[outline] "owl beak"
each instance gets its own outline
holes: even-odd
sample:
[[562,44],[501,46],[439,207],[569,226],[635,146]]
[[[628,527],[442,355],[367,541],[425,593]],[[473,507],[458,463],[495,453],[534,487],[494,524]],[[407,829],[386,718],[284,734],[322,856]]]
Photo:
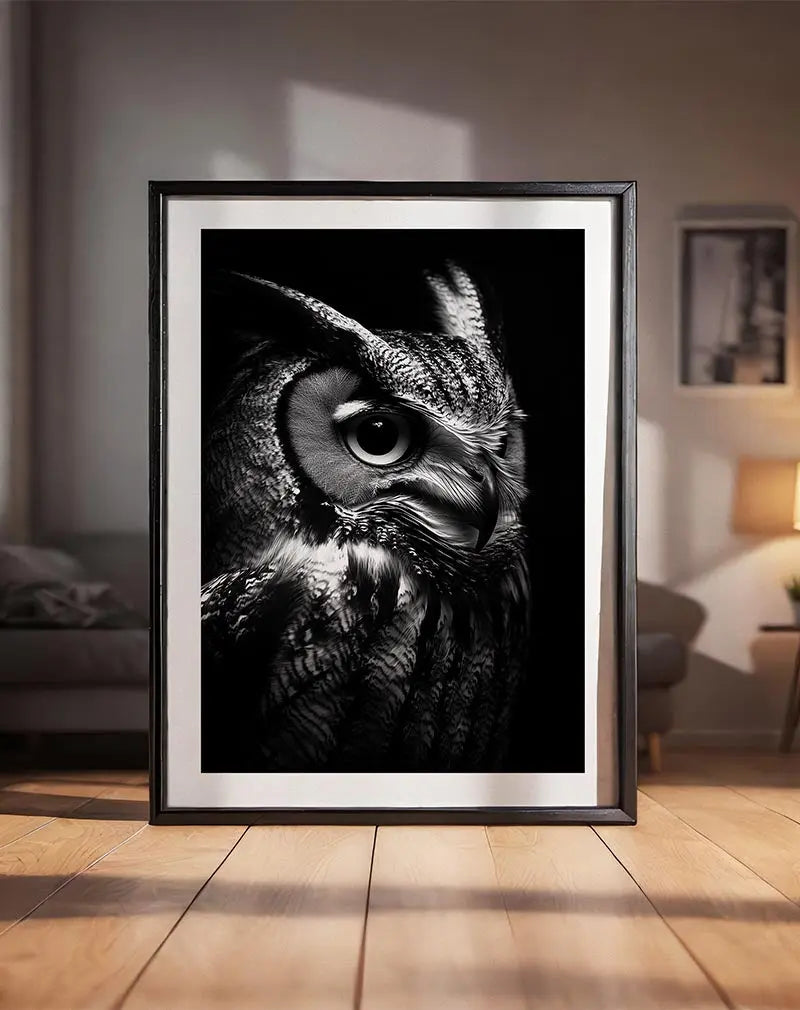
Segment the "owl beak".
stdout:
[[499,502],[495,478],[491,469],[487,469],[483,478],[481,489],[481,520],[478,529],[478,537],[474,546],[475,551],[480,551],[487,543],[491,537],[497,525],[499,509]]

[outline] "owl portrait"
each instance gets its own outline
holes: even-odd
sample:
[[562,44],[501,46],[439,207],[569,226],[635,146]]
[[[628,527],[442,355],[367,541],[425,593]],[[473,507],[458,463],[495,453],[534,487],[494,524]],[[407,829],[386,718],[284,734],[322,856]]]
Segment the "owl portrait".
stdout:
[[277,255],[216,257],[203,294],[204,345],[214,343],[203,376],[202,509],[202,758],[204,770],[299,772],[484,772],[514,769],[536,680],[528,518],[537,486],[530,448],[532,404],[520,402],[509,360],[502,299],[469,259],[436,247],[428,262],[424,245],[400,266],[358,265],[320,257],[304,279],[303,256],[295,256],[293,271],[281,270]]

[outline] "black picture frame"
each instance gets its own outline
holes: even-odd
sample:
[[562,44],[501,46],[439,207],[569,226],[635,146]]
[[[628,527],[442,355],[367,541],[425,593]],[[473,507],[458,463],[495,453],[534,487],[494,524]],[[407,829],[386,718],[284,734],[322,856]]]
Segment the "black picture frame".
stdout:
[[[289,182],[151,181],[149,189],[150,476],[151,671],[150,676],[150,824],[508,824],[635,824],[637,787],[636,648],[636,182],[604,182]],[[614,406],[616,523],[615,641],[618,666],[615,705],[617,804],[597,807],[364,808],[296,809],[169,808],[166,803],[166,514],[166,435],[169,409],[168,398],[166,303],[167,296],[166,211],[169,197],[289,198],[294,197],[383,198],[608,199],[616,211],[615,288],[612,302],[615,334],[612,385],[616,395]]]

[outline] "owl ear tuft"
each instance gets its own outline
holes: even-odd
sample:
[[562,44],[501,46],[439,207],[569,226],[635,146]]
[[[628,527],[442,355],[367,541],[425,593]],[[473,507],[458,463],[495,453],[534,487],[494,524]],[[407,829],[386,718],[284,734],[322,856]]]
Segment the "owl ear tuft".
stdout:
[[492,342],[488,324],[485,303],[477,286],[466,270],[451,261],[447,261],[444,274],[426,271],[425,277],[433,299],[434,317],[438,326],[443,333],[463,339],[480,349],[488,349]]
[[347,334],[361,340],[375,339],[372,333],[356,321],[344,315],[325,303],[310,296],[268,280],[244,274],[234,274],[243,280],[262,287],[266,296],[281,313],[285,317],[294,318],[303,323],[313,331],[328,335],[339,334]]
[[294,347],[304,344],[312,346],[347,336],[359,340],[374,339],[372,334],[360,324],[315,298],[266,279],[234,271],[227,271],[215,277],[210,292],[214,302],[224,307],[229,329],[244,337],[243,343],[289,340]]
[[216,277],[210,291],[210,304],[215,307],[208,317],[222,322],[226,331],[233,339],[232,353],[242,355],[266,345],[273,346],[284,344],[294,353],[306,351],[324,353],[333,350],[342,358],[373,365],[385,364],[392,357],[384,340],[361,324],[318,299],[272,281],[239,272],[228,271]]

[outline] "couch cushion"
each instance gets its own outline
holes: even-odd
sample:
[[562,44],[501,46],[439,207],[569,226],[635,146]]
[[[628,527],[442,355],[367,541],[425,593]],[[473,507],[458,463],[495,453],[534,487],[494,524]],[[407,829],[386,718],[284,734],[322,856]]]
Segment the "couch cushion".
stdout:
[[[148,727],[148,691],[146,685],[105,687],[94,685],[87,687],[73,687],[69,690],[44,686],[29,690],[5,689],[0,683],[0,733],[93,733],[146,732]],[[63,743],[54,753],[64,754]]]
[[687,665],[687,649],[684,643],[669,633],[646,633],[637,635],[638,680],[640,689],[650,686],[665,686],[677,683],[685,678]]
[[0,630],[0,686],[20,689],[46,686],[69,687],[96,685],[106,687],[147,684],[149,671],[149,633],[146,629],[114,630],[93,629],[81,630]]

